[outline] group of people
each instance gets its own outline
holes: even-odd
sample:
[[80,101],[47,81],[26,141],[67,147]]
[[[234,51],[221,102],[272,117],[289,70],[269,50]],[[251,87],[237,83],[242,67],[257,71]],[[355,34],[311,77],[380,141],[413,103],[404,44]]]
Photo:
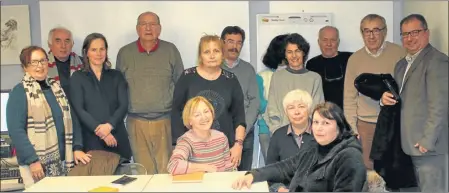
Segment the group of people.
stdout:
[[[226,26],[220,36],[206,35],[199,40],[197,65],[185,69],[179,51],[173,43],[160,39],[161,25],[159,16],[151,11],[138,15],[136,27],[138,39],[122,47],[118,52],[115,69],[111,68],[108,55],[108,42],[102,34],[90,33],[84,40],[80,57],[72,51],[74,41],[70,30],[60,27],[50,30],[48,38],[49,53],[37,46],[30,46],[23,49],[19,57],[25,74],[21,82],[12,89],[7,106],[7,125],[16,151],[22,177],[27,187],[47,176],[74,175],[112,175],[120,164],[132,160],[143,165],[149,174],[168,173],[175,175],[197,172],[248,171],[246,175],[236,181],[232,186],[237,189],[258,181],[269,181],[271,191],[362,191],[366,186],[367,171],[376,171],[383,175],[370,158],[371,145],[375,134],[377,118],[381,109],[400,105],[401,111],[400,122],[401,148],[413,161],[415,176],[422,191],[446,191],[446,173],[448,116],[447,85],[447,57],[429,44],[429,29],[423,16],[415,14],[408,16],[401,21],[401,32],[403,47],[384,40],[387,34],[386,21],[381,15],[369,14],[361,20],[360,31],[366,46],[353,53],[339,51],[339,32],[336,27],[326,26],[318,31],[318,41],[322,54],[308,60],[310,45],[304,37],[297,33],[278,35],[272,40],[262,60],[267,69],[257,73],[253,66],[239,57],[245,41],[245,31],[237,26]],[[357,90],[354,83],[363,73],[392,74],[400,86],[400,100],[390,92],[380,93],[381,99],[375,99]],[[258,134],[266,166],[252,170],[254,134]]]

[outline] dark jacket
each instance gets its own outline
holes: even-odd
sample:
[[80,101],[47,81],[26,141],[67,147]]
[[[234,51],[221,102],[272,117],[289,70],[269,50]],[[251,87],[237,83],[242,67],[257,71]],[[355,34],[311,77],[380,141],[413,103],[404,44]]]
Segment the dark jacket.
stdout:
[[336,140],[334,145],[323,157],[320,152],[321,146],[317,144],[310,148],[306,149],[301,148],[298,154],[290,158],[277,163],[253,170],[249,172],[254,175],[254,182],[266,181],[279,182],[290,182],[289,190],[292,192],[336,192],[344,191],[351,192],[358,192],[362,191],[367,175],[362,156],[362,149],[360,143],[353,135],[348,138]]
[[[92,150],[102,150],[117,153],[123,158],[127,159],[131,159],[131,149],[127,131],[125,127],[124,119],[127,113],[128,107],[128,86],[124,76],[118,71],[113,69],[103,70],[100,81],[96,78],[93,72],[87,72],[80,70],[73,73],[70,80],[71,99],[72,107],[78,116],[82,129],[83,143],[85,152]],[[117,141],[117,147],[110,147],[94,133],[97,126],[105,123],[110,123],[113,127],[111,133]]]
[[[395,189],[413,187],[417,186],[414,170],[411,158],[402,151],[401,144],[400,121],[401,105],[400,97],[397,104],[390,106],[382,106],[377,120],[370,156],[373,161],[375,171],[384,179],[388,188]],[[380,100],[383,93],[387,91],[399,93],[398,85],[391,75],[392,74],[361,74],[355,81],[355,85],[359,92],[376,100]],[[386,81],[390,84],[392,88],[388,88]]]

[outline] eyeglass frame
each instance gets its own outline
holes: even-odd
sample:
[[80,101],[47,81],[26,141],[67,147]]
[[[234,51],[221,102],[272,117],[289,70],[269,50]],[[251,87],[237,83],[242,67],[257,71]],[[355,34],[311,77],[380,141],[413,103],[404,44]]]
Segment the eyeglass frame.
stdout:
[[38,67],[38,66],[40,63],[42,67],[43,66],[48,65],[49,61],[47,58],[43,58],[45,59],[37,60],[31,60],[28,64],[33,67]]
[[160,26],[160,23],[150,22],[139,22],[137,25],[140,27],[147,27],[149,24],[150,28],[155,28]]
[[380,31],[381,32],[387,28],[385,27],[381,28],[373,28],[372,30],[366,29],[361,30],[361,31],[364,36],[368,36],[372,34],[375,35],[380,35]]
[[336,78],[327,78],[327,72],[326,68],[327,69],[325,65],[324,69],[324,77],[325,81],[330,82],[338,81],[343,79],[344,77],[343,69],[341,65],[340,64],[338,65],[340,68],[341,76]]
[[226,42],[224,43],[231,44],[241,46],[243,45],[243,42],[235,41],[231,39],[227,39],[223,41]]
[[407,32],[401,32],[400,34],[401,38],[405,38],[410,36],[413,37],[417,37],[421,31],[426,31],[429,29],[425,28],[423,29],[414,30]]

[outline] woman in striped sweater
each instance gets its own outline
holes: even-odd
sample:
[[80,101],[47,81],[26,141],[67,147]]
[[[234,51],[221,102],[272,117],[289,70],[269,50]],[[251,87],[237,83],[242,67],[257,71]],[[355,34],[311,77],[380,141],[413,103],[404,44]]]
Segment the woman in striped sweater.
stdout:
[[234,169],[233,164],[231,163],[228,139],[225,134],[217,130],[211,128],[214,117],[214,109],[210,102],[205,98],[200,95],[189,100],[185,106],[182,114],[183,124],[190,130],[177,139],[177,143],[168,164],[168,170],[170,174],[175,175],[197,172],[214,172],[233,171]]

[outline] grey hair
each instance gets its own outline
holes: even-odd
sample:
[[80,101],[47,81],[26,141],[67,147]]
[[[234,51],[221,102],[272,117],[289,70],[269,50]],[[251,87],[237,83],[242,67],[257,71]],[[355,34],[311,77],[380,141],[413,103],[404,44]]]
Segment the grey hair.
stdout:
[[361,21],[360,26],[360,31],[363,31],[362,26],[362,24],[366,21],[371,21],[377,19],[381,21],[384,27],[385,31],[387,30],[387,27],[385,18],[377,14],[370,14],[366,15]]
[[285,112],[287,110],[287,106],[295,101],[298,101],[303,104],[307,106],[307,109],[310,115],[313,109],[313,100],[309,92],[300,89],[296,89],[289,92],[284,96],[283,101],[283,107]]
[[321,35],[322,31],[328,28],[333,29],[336,31],[337,35],[337,39],[339,40],[340,39],[339,35],[339,31],[338,28],[337,28],[333,26],[326,26],[322,27],[319,31],[319,37]]
[[158,23],[159,25],[161,23],[160,20],[159,16],[155,13],[150,11],[147,11],[142,13],[138,16],[137,21],[137,26],[139,24],[139,20],[141,16],[149,14],[152,14],[156,16]]
[[64,27],[60,26],[58,27],[53,28],[49,31],[48,38],[48,44],[51,45],[52,45],[53,35],[56,30],[63,30],[69,33],[70,34],[70,38],[71,38],[73,44],[74,39],[73,41],[73,36],[71,31],[68,29]]

